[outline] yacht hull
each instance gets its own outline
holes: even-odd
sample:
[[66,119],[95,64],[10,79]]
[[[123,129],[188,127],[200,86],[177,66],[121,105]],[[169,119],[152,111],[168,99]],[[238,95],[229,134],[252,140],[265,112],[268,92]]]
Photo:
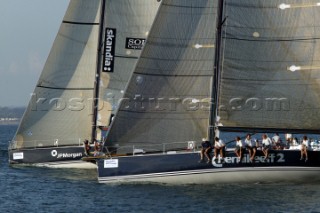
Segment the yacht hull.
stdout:
[[131,156],[108,159],[98,159],[98,179],[100,183],[129,182],[152,182],[174,184],[207,184],[230,183],[248,183],[281,182],[320,182],[320,152],[310,151],[308,161],[300,160],[300,151],[286,150],[281,150],[277,151],[271,151],[268,160],[265,162],[261,151],[258,151],[254,161],[250,163],[248,154],[244,154],[243,160],[239,163],[233,152],[228,152],[223,164],[220,159],[216,162],[212,161],[208,163],[204,162],[199,163],[199,153],[185,153],[167,154],[151,155]]
[[9,163],[12,164],[30,165],[37,166],[49,167],[54,168],[87,168],[89,169],[96,168],[96,165],[93,163],[82,161],[81,158],[85,156],[84,152],[84,148],[81,146],[67,146],[65,147],[47,147],[43,148],[21,149],[15,149],[9,150]]

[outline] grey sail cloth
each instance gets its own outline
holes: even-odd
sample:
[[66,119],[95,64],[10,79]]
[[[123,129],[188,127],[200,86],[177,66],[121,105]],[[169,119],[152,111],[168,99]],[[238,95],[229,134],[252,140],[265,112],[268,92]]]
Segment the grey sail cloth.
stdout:
[[[320,1],[310,0],[306,1],[292,0],[284,1],[286,5],[291,5],[286,9],[279,9],[284,2],[280,0],[272,0],[268,1],[260,0],[225,0],[224,15],[227,19],[223,27],[222,59],[218,114],[220,118],[220,125],[224,127],[265,128],[307,130],[318,130],[320,126],[320,115],[319,111],[320,103],[320,26],[319,22],[320,16],[320,7],[316,4]],[[289,71],[297,66],[301,69],[294,72]]]
[[213,75],[215,50],[214,46],[216,30],[217,7],[218,1],[208,0],[187,1],[183,0],[163,0],[150,32],[147,42],[125,92],[124,97],[112,125],[106,141],[106,146],[133,146],[143,148],[153,144],[153,149],[161,150],[161,145],[157,148],[155,144],[161,144],[166,143],[167,149],[186,147],[186,143],[178,144],[174,142],[183,142],[195,140],[199,141],[203,137],[207,135],[207,131],[210,113],[208,100],[210,100]]
[[[98,43],[102,0],[71,0],[62,23],[32,97],[14,139],[15,142],[13,148],[70,145],[80,145],[84,139],[90,139],[92,131],[93,111],[94,89],[95,85],[97,64]],[[159,5],[159,1],[135,0],[136,1],[122,0],[120,1],[106,1],[104,17],[105,21],[103,27],[104,33],[107,28],[113,28],[117,30],[114,71],[112,73],[100,72],[100,78],[99,111],[97,121],[98,125],[104,126],[109,124],[110,115],[116,109],[118,100],[122,97],[123,91],[141,51],[137,49],[125,49],[126,38],[133,38],[146,39]]]

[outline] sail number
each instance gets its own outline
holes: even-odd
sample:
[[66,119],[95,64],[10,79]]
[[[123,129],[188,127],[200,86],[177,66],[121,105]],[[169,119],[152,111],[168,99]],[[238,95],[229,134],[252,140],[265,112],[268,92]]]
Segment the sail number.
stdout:
[[285,161],[284,154],[282,153],[277,153],[277,157],[280,158],[276,161],[279,163],[284,163]]

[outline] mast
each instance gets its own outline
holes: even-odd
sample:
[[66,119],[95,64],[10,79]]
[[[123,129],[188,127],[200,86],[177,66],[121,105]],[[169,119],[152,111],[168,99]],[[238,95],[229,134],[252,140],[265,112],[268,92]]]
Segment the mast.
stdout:
[[223,8],[224,0],[219,0],[218,10],[217,29],[216,33],[215,52],[214,72],[214,76],[212,84],[211,101],[212,99],[211,106],[209,122],[209,141],[212,142],[214,141],[216,127],[215,126],[217,116],[218,108],[217,109],[218,101],[218,93],[220,74],[220,58],[221,42],[222,34],[223,16]]
[[106,2],[105,0],[101,0],[101,13],[100,22],[99,33],[98,46],[97,53],[98,57],[97,58],[97,62],[94,85],[94,91],[93,108],[92,127],[92,131],[91,140],[93,141],[96,137],[97,120],[98,108],[98,104],[100,81],[101,60],[101,59],[103,43],[102,39],[103,39],[104,16],[105,12],[105,6]]

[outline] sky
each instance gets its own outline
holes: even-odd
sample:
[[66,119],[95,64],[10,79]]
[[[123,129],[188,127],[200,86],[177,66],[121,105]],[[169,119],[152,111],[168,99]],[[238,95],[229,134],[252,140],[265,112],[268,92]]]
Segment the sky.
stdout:
[[27,106],[30,99],[30,95],[34,89],[46,60],[67,8],[69,0],[0,0],[0,107],[14,107]]

